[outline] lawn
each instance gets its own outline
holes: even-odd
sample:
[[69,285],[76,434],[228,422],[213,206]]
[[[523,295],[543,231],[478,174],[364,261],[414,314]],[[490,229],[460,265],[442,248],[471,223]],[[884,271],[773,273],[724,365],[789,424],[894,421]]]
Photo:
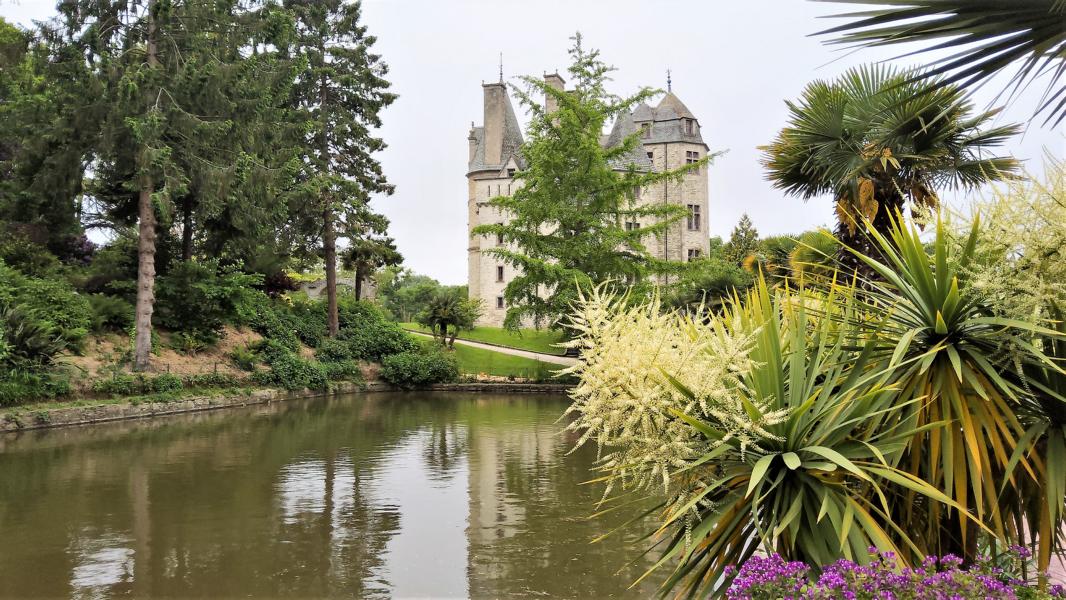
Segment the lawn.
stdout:
[[[463,331],[458,335],[458,339],[462,339],[492,344],[541,353],[560,355],[564,353],[563,349],[555,346],[562,341],[562,334],[556,331],[548,330],[524,329],[514,332],[501,328],[480,326],[470,331]],[[406,329],[428,333],[428,329],[416,323],[407,322],[399,324]]]
[[550,378],[552,372],[563,367],[558,365],[473,347],[456,344],[454,352],[459,363],[460,371],[466,374],[476,375],[484,373],[489,375],[541,380]]

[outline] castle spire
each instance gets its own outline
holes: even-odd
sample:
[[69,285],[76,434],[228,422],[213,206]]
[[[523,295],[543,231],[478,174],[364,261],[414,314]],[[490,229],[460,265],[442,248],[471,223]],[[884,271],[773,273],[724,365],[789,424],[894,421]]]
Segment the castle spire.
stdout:
[[667,68],[666,74],[667,74],[667,88],[668,93],[672,93],[672,88],[671,69]]
[[499,82],[503,84],[503,57],[502,52],[500,52],[499,57]]

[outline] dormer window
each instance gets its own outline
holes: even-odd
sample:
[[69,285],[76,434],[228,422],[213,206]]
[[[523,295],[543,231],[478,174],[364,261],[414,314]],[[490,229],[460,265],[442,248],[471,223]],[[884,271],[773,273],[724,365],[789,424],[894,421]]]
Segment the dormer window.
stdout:
[[641,134],[642,138],[649,138],[651,133],[651,127],[650,123],[644,123],[641,127]]
[[508,177],[514,177],[515,173],[516,173],[516,169],[512,168],[508,168],[510,169],[507,169],[507,173]]
[[695,135],[695,119],[684,119],[683,121],[684,131],[686,135]]

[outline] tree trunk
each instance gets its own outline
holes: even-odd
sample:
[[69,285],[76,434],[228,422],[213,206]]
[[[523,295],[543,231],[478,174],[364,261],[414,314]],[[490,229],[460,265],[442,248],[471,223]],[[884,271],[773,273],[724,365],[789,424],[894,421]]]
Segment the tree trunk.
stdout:
[[191,197],[186,197],[183,202],[182,207],[183,217],[182,240],[182,261],[187,262],[191,260],[192,256],[192,237],[193,233],[192,214],[192,202]]
[[325,263],[328,313],[328,337],[336,337],[339,331],[339,319],[337,301],[336,276],[336,245],[332,212],[328,206],[323,212],[323,218],[324,222],[323,235],[324,259]]
[[[154,288],[156,241],[156,221],[151,197],[155,185],[151,176],[147,175],[142,180],[138,203],[139,232],[138,249],[138,272],[135,317],[135,338],[133,367],[137,372],[148,369],[150,361],[152,330],[152,316],[154,305]],[[155,25],[152,13],[155,4],[154,0],[148,3],[147,61],[150,68],[157,67],[155,33]],[[149,108],[150,112],[157,109]]]
[[356,300],[360,300],[362,296],[362,292],[363,268],[357,264],[355,268],[355,277],[354,286],[355,296]]

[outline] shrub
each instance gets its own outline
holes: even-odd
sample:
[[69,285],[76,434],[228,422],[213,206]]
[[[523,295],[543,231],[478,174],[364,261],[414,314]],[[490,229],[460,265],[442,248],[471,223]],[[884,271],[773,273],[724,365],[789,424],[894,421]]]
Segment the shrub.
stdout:
[[255,352],[246,346],[240,346],[235,348],[230,352],[229,357],[235,366],[245,371],[254,371],[257,360]]
[[221,373],[215,372],[186,376],[183,380],[185,387],[190,388],[198,387],[207,388],[226,388],[240,386],[241,380],[237,377],[227,373]]
[[133,304],[123,298],[101,294],[91,294],[86,297],[91,308],[92,322],[91,328],[94,332],[115,331],[122,331],[133,324],[134,312],[135,312]]
[[349,360],[344,361],[324,362],[322,366],[326,373],[327,378],[332,381],[363,381],[362,372],[357,362]]
[[65,347],[72,350],[78,349],[92,325],[92,311],[87,299],[75,291],[68,282],[60,279],[39,279],[28,277],[0,262],[0,308],[19,307],[43,327],[54,329],[62,340]]
[[300,342],[286,316],[286,312],[281,306],[279,302],[271,300],[265,293],[254,291],[245,296],[238,304],[235,311],[237,323],[247,325],[266,338],[277,342],[290,350],[294,350],[298,347]]
[[842,598],[853,598],[858,600],[891,598],[896,599],[941,598],[957,600],[997,600],[1066,598],[1066,591],[1057,584],[1044,592],[1020,578],[1021,564],[1028,556],[1028,550],[1016,547],[1008,558],[1008,568],[1002,568],[986,556],[966,569],[960,568],[961,559],[949,555],[941,558],[929,557],[917,567],[901,569],[892,553],[879,554],[874,547],[869,552],[874,558],[869,565],[861,566],[851,561],[841,560],[824,568],[816,579],[811,579],[811,568],[801,562],[788,562],[776,554],[766,557],[753,556],[740,568],[724,596],[730,600],[777,600],[783,598],[798,598],[816,600]]
[[146,392],[155,393],[167,393],[181,390],[184,386],[181,378],[175,375],[167,373],[168,374],[162,374],[150,379],[146,379],[144,387]]
[[385,321],[383,316],[380,321],[366,321],[360,324],[347,327],[341,330],[338,337],[348,345],[352,358],[373,361],[378,361],[390,355],[413,351],[418,348],[418,344],[401,328],[395,323]]
[[389,356],[384,358],[380,374],[385,381],[397,386],[407,388],[454,381],[458,379],[459,373],[457,362],[454,357],[440,351],[426,350],[421,352],[413,351],[407,351]]
[[94,381],[91,388],[93,392],[101,394],[116,396],[130,396],[141,392],[143,379],[132,375],[115,375],[108,379],[102,379]]
[[0,373],[0,406],[10,406],[28,402],[55,398],[69,395],[71,391],[69,379],[60,375],[19,370]]
[[237,308],[242,302],[244,296],[251,293],[251,287],[261,282],[261,276],[245,274],[235,267],[219,267],[217,261],[181,261],[171,265],[169,272],[158,280],[155,314],[158,324],[176,331],[196,332],[199,339],[206,339],[205,334],[219,332],[226,322],[236,322],[238,315]]
[[210,330],[196,330],[192,331],[178,331],[171,336],[168,346],[178,352],[187,355],[194,355],[215,344],[218,340],[218,336],[217,332]]
[[259,383],[267,385],[277,385],[291,390],[296,389],[325,389],[328,384],[328,377],[325,368],[319,363],[307,360],[300,357],[283,345],[273,340],[265,340],[257,346],[257,352],[269,366],[270,370],[253,374],[253,379]]
[[52,364],[57,356],[65,347],[60,335],[47,321],[43,321],[34,314],[20,307],[4,308],[0,305],[0,336],[3,340],[3,354],[0,358],[0,365],[4,365],[8,368],[22,368],[35,369]]
[[343,340],[327,338],[322,340],[316,349],[316,358],[322,362],[340,362],[352,360],[353,356],[351,347],[349,343]]

